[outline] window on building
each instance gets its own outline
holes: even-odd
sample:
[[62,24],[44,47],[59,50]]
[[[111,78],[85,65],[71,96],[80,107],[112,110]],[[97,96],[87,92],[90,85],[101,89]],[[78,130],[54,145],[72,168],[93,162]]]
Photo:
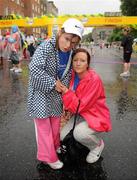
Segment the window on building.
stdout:
[[24,3],[22,2],[21,1],[21,6],[24,7]]
[[37,6],[35,6],[35,10],[37,13]]
[[34,11],[34,4],[32,4],[32,8]]
[[11,14],[14,14],[16,12],[13,10],[12,9]]
[[20,4],[20,0],[16,0],[16,3],[19,4]]
[[9,14],[9,10],[7,6],[5,9],[5,10],[4,14],[7,15]]

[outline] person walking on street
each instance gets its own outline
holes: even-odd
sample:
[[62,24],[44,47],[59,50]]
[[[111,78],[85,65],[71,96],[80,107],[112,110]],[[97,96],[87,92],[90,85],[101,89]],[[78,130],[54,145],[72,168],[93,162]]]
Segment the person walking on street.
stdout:
[[84,31],[84,27],[82,23],[78,20],[73,18],[69,18],[71,19],[66,20],[62,26],[62,27],[58,32],[56,36],[54,34],[52,38],[45,41],[37,48],[29,65],[29,81],[28,104],[28,108],[29,114],[34,120],[36,134],[37,146],[37,159],[42,162],[48,165],[53,169],[59,169],[63,167],[63,162],[60,161],[57,155],[57,151],[60,145],[60,123],[61,117],[63,110],[62,100],[60,90],[60,86],[61,82],[67,86],[69,85],[71,74],[71,58],[72,50],[77,46],[81,39]]
[[94,44],[94,40],[92,39],[90,43],[91,55],[92,56],[96,55],[95,54]]
[[19,51],[21,50],[21,42],[20,33],[19,29],[17,25],[13,25],[11,28],[11,34],[9,38],[8,39],[9,42],[11,47],[11,53],[15,52],[13,53],[15,53],[17,58],[19,59],[15,61],[16,60],[11,59],[13,67],[9,70],[16,73],[20,73],[22,72],[21,65],[21,60]]
[[30,36],[29,34],[26,38],[27,43],[28,45],[28,49],[30,56],[30,60],[31,60],[33,55],[35,51],[35,39],[32,33]]
[[[90,54],[86,49],[80,48],[74,52],[72,62],[73,70],[72,78],[70,84],[70,88],[67,88],[64,84],[60,85],[63,96],[62,96],[65,109],[75,115],[78,104],[80,100],[79,112],[78,110],[79,117],[76,124],[73,134],[75,139],[82,144],[87,147],[90,151],[85,160],[89,163],[94,163],[99,159],[104,148],[104,142],[101,136],[102,132],[106,132],[111,131],[111,126],[110,113],[108,108],[106,104],[106,101],[104,89],[102,82],[98,74],[94,70],[89,68],[90,64]],[[64,127],[61,131],[61,139],[62,141],[72,128],[74,121],[74,116],[73,116]]]
[[124,65],[124,69],[123,73],[120,74],[121,78],[122,77],[126,76],[124,77],[130,76],[130,62],[132,51],[133,39],[130,34],[130,30],[127,28],[123,30],[123,34],[124,34],[121,44],[122,47],[123,45],[123,55]]

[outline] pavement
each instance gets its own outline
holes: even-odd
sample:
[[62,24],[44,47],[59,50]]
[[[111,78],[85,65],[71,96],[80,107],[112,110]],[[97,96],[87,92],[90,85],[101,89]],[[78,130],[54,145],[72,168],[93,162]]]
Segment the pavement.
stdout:
[[137,145],[136,141],[137,133],[137,58],[132,55],[131,76],[128,78],[121,78],[119,75],[122,71],[123,66],[122,61],[122,52],[116,49],[100,49],[96,46],[95,51],[95,56],[92,58],[91,67],[95,69],[101,77],[104,84],[108,106],[111,112],[112,126],[113,128],[111,132],[102,134],[105,144],[105,148],[99,161],[93,164],[88,164],[84,162],[80,162],[69,167],[66,167],[61,170],[51,170],[49,167],[39,164],[36,158],[36,145],[34,127],[33,121],[27,116],[26,111],[28,76],[28,62],[24,60],[22,67],[24,71],[20,74],[16,74],[9,71],[11,64],[5,60],[0,68],[0,142],[0,180],[71,180],[137,180]]

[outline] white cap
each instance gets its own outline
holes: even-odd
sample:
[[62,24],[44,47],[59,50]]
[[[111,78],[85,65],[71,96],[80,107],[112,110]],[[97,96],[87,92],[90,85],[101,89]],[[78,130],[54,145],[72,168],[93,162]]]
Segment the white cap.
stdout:
[[84,31],[84,27],[81,21],[78,20],[74,18],[69,18],[71,19],[66,20],[62,26],[63,29],[64,27],[65,32],[68,33],[74,34],[80,37],[81,39],[82,37],[82,35]]

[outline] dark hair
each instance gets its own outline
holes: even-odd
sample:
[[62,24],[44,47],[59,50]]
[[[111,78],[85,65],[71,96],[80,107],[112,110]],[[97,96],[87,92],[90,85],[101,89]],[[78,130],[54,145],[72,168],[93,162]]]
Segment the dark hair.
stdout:
[[[56,46],[55,44],[56,49],[60,50],[59,49],[59,44],[58,43],[59,39],[59,35],[57,33],[56,40]],[[61,33],[61,34],[66,33],[64,28],[62,28],[60,29]],[[77,35],[70,33],[74,36],[72,37],[77,37]]]
[[129,32],[129,30],[125,29],[124,28],[124,32],[130,33]]
[[124,28],[123,31],[129,33],[130,33],[130,28]]
[[[59,34],[57,32],[56,41],[56,45],[55,46],[58,51],[59,49],[59,43],[58,45],[59,39]],[[64,28],[61,28],[60,32],[61,30],[61,34],[65,33],[65,32]]]
[[72,56],[72,60],[76,54],[82,52],[86,54],[87,55],[87,59],[88,67],[89,69],[91,57],[89,53],[86,49],[82,48],[77,48],[79,49],[74,50]]

